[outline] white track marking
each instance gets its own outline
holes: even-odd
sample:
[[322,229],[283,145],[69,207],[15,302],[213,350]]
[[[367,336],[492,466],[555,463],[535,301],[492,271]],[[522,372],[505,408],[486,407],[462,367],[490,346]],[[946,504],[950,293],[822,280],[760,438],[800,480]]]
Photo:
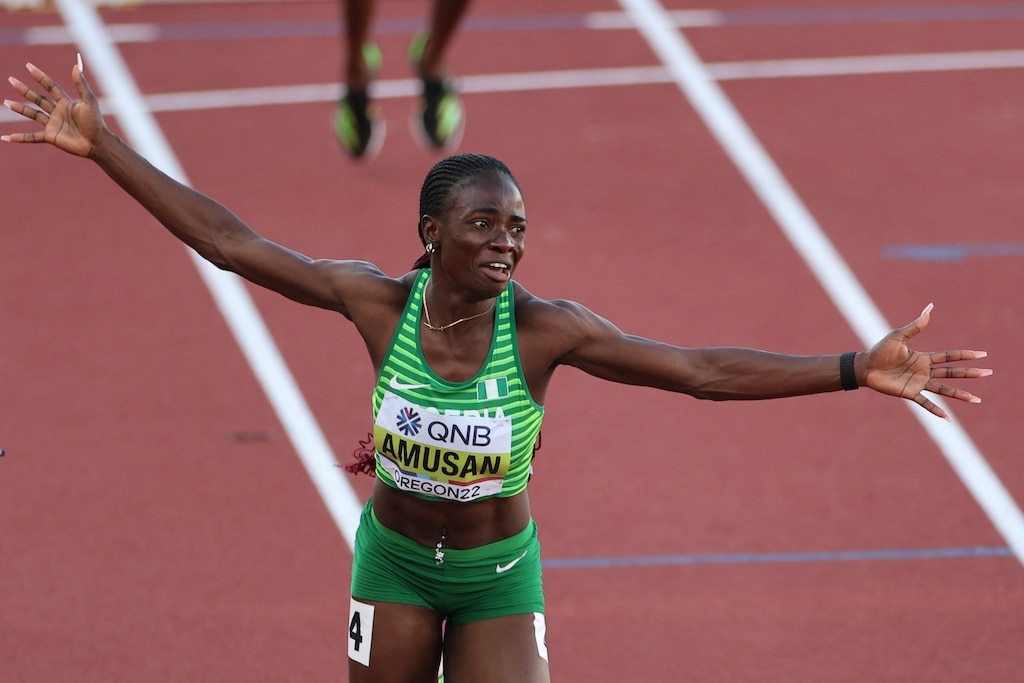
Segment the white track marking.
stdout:
[[[870,346],[891,329],[874,303],[721,89],[683,35],[675,29],[672,20],[656,0],[618,0],[701,117],[829,295],[838,309],[846,318],[865,346]],[[933,400],[951,415],[951,422],[938,419],[911,402],[903,402],[928,433],[1019,560],[1024,564],[1024,515],[992,469],[942,400],[937,396]]]
[[[713,25],[715,18],[705,15],[669,16],[658,3],[645,0],[620,0],[630,19],[622,23],[611,15],[596,19],[593,28],[637,26],[666,66],[472,76],[459,79],[463,92],[473,93],[677,82],[866,346],[891,328],[714,80],[719,80],[1024,67],[1024,51],[1004,51],[856,57],[703,64],[674,25]],[[338,99],[338,84],[323,84],[155,95],[142,99],[94,10],[79,0],[58,0],[58,4],[90,67],[115,98],[105,104],[120,121],[136,148],[171,176],[184,181],[184,176],[149,112],[327,101]],[[359,502],[335,466],[332,454],[243,285],[190,252],[269,397],[341,531],[350,545],[358,519]],[[948,424],[908,404],[1019,560],[1024,563],[1024,515],[955,418]],[[377,98],[411,97],[416,93],[414,80],[376,82]],[[120,36],[128,41],[151,35],[145,26],[124,29]],[[60,32],[37,33],[38,42],[59,43]],[[277,398],[277,387],[284,387],[288,398]],[[142,103],[149,105],[149,110],[133,109]],[[0,120],[14,120],[3,110]]]
[[[968,70],[1024,68],[1024,50],[1002,51],[856,56],[851,57],[714,63],[704,65],[709,75],[716,80],[735,80],[769,78],[787,78]],[[460,92],[465,94],[659,84],[675,82],[664,66],[644,66],[462,76],[456,79]],[[280,86],[169,93],[147,95],[144,100],[149,112],[190,111],[257,106],[289,105],[337,101],[342,91],[337,83]],[[379,80],[371,84],[372,94],[377,99],[413,98],[419,93],[420,84],[414,79]],[[62,35],[48,35],[38,40],[36,44],[68,44],[71,40],[66,27],[55,27]],[[24,120],[6,108],[0,108],[0,122]],[[102,103],[105,110],[114,111],[109,103]]]
[[[275,411],[307,471],[348,545],[352,548],[362,506],[344,477],[325,438],[241,279],[218,269],[200,257],[191,248],[187,250]],[[99,16],[93,6],[82,0],[55,0],[82,53],[91,77],[102,83],[108,95],[108,102],[134,148],[158,168],[182,183],[187,183],[184,172],[144,102],[121,56],[113,45]]]

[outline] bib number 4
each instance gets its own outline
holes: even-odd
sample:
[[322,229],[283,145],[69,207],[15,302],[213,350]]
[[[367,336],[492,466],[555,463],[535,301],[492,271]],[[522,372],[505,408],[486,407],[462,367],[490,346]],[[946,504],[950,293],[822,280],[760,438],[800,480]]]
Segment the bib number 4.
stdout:
[[348,654],[349,658],[369,668],[372,642],[374,610],[374,606],[359,602],[352,597],[350,604],[350,615],[348,641]]

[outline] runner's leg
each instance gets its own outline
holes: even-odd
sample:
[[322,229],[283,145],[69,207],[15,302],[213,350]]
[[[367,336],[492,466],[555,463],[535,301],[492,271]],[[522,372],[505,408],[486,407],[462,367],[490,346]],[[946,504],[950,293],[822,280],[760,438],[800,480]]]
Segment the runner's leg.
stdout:
[[[436,612],[419,606],[356,600],[353,608],[362,612],[361,619],[353,621],[350,616],[349,633],[349,683],[392,683],[396,681],[411,683],[436,683],[442,645],[442,619]],[[368,658],[369,666],[355,660],[354,655]],[[353,654],[353,648],[358,641],[358,652]],[[372,612],[372,618],[367,617],[367,612]]]
[[434,0],[429,32],[419,65],[420,77],[435,80],[440,79],[444,74],[444,58],[452,38],[471,1],[469,0]]
[[342,80],[349,90],[361,90],[367,87],[369,80],[369,71],[364,58],[363,46],[369,39],[369,33],[374,7],[374,0],[341,0],[343,4],[344,31],[345,41],[343,45],[343,53],[345,60],[343,67]]
[[499,617],[455,625],[449,624],[446,628],[444,646],[445,683],[471,683],[481,681],[492,683],[549,683],[550,678],[546,646],[544,642],[544,616],[538,613]]

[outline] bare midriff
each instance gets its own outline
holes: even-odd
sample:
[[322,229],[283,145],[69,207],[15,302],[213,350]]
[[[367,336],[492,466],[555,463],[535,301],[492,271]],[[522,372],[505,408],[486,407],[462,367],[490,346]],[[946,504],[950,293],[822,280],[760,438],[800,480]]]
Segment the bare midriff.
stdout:
[[468,503],[424,500],[393,488],[377,480],[373,492],[373,509],[378,520],[386,527],[427,547],[434,547],[441,535],[445,537],[445,546],[454,549],[469,549],[506,539],[522,531],[529,523],[531,515],[527,491],[508,497],[494,497]]

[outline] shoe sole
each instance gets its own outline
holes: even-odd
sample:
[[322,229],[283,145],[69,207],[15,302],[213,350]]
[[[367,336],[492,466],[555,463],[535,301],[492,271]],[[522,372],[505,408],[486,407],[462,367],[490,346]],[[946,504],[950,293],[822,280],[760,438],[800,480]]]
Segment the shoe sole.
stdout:
[[368,142],[366,147],[361,154],[355,154],[346,145],[337,131],[337,108],[332,114],[332,124],[338,144],[341,149],[349,158],[359,161],[369,161],[377,157],[381,150],[386,137],[387,127],[386,122],[382,117],[371,121],[371,130]]
[[428,133],[422,123],[423,106],[418,106],[409,118],[410,129],[414,139],[421,148],[429,152],[437,152],[452,151],[458,148],[461,143],[464,134],[466,118],[465,109],[460,105],[460,115],[457,127],[443,144],[438,145]]

